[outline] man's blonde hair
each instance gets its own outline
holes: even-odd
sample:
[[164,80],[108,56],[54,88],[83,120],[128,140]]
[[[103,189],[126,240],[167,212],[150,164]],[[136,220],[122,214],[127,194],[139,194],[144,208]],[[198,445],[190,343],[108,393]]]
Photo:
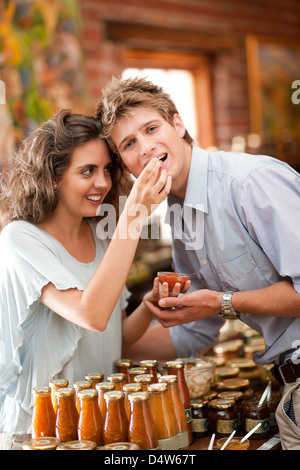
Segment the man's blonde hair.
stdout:
[[[163,89],[144,78],[136,77],[125,79],[119,79],[114,77],[102,91],[102,98],[97,106],[96,113],[97,117],[102,121],[102,137],[106,140],[113,151],[118,152],[111,138],[111,134],[115,126],[121,117],[128,115],[132,108],[143,107],[154,108],[167,122],[173,126],[173,116],[178,113],[176,106],[170,96]],[[193,140],[186,130],[184,138],[187,142],[192,145]]]

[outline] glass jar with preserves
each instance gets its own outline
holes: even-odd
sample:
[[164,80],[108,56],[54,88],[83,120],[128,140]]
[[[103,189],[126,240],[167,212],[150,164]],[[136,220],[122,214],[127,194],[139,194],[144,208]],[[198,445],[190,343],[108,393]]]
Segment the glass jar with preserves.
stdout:
[[142,385],[142,390],[146,392],[148,391],[148,385],[151,385],[154,381],[153,375],[151,374],[142,374],[134,377],[134,381]]
[[221,392],[218,394],[218,398],[233,400],[235,403],[235,407],[237,414],[237,428],[238,430],[241,426],[241,418],[242,404],[244,399],[244,395],[242,392],[233,390],[233,391],[228,390],[226,391]]
[[78,414],[76,406],[75,395],[74,389],[70,388],[64,388],[56,390],[57,407],[56,426],[56,437],[62,442],[72,441],[78,439],[77,429],[78,423]]
[[209,426],[208,411],[208,400],[202,399],[195,399],[191,401],[192,419],[192,427],[194,438],[197,439],[201,438],[209,434],[209,430],[210,430]]
[[109,391],[104,394],[107,409],[104,423],[103,438],[104,446],[110,443],[121,442],[128,442],[128,421],[125,410],[124,401],[124,391]]
[[169,375],[176,375],[178,380],[178,386],[180,397],[185,409],[187,423],[188,427],[189,437],[189,444],[193,443],[192,421],[191,412],[191,400],[189,391],[186,382],[184,374],[184,362],[179,360],[169,361],[166,364],[167,370]]
[[243,349],[243,341],[239,339],[234,339],[236,340],[230,340],[222,342],[219,343],[214,346],[214,352],[217,357],[221,357],[225,359],[226,360],[236,357],[240,357],[242,355]]
[[118,373],[122,373],[126,374],[126,382],[129,382],[130,380],[129,374],[128,372],[129,368],[130,368],[133,366],[132,361],[131,359],[120,359],[116,361],[116,368]]
[[255,398],[251,398],[243,402],[243,406],[241,414],[241,421],[243,432],[247,433],[255,427],[259,422],[261,425],[248,439],[262,439],[266,438],[269,434],[269,420],[270,414],[267,403],[265,402],[261,405],[259,405],[259,401]]
[[158,441],[154,423],[150,409],[148,392],[137,392],[131,393],[128,397],[130,404],[131,413],[130,414],[129,430],[128,434],[130,442],[137,444],[142,450],[153,449],[158,449]]
[[102,382],[96,384],[96,388],[98,395],[98,404],[103,423],[104,423],[107,409],[106,406],[105,393],[109,391],[114,391],[115,389],[115,384],[111,382]]
[[134,378],[138,375],[145,374],[147,373],[147,369],[144,367],[133,367],[128,369],[128,373],[130,378],[129,382],[131,383],[135,383],[135,382]]
[[80,412],[78,426],[78,436],[79,440],[85,440],[94,442],[98,445],[103,445],[103,423],[98,404],[98,395],[97,390],[93,389],[87,390],[80,390],[78,394],[80,401]]
[[237,413],[234,406],[234,401],[230,400],[220,399],[218,398],[213,400],[208,403],[208,411],[210,431],[216,435],[216,437],[222,437],[225,435],[230,435],[233,431],[237,429]]
[[78,396],[78,392],[79,390],[90,389],[92,388],[92,382],[90,381],[85,380],[81,381],[78,381],[74,383],[75,397],[76,407],[79,415],[80,411],[80,401]]
[[[281,395],[276,391],[272,391],[268,397],[267,398],[267,405],[270,413],[269,420],[269,424],[270,430],[274,430],[278,428],[275,413],[280,401],[281,401]],[[262,395],[263,391],[260,391],[255,394],[255,398],[260,399]]]
[[171,405],[177,425],[178,430],[177,433],[178,449],[186,448],[189,444],[189,440],[188,427],[185,413],[185,409],[182,402],[179,394],[178,383],[178,379],[176,375],[165,375],[157,380],[160,383],[166,383],[169,401]]
[[60,443],[59,439],[52,437],[47,437],[43,438],[40,438],[32,439],[25,441],[22,445],[22,449],[25,450],[56,450],[56,449]]
[[87,373],[85,376],[85,380],[91,381],[92,383],[92,388],[96,389],[96,384],[102,382],[103,382],[104,378],[104,374],[100,372],[94,372],[90,373]]
[[33,412],[31,422],[31,432],[32,438],[49,437],[56,437],[55,431],[56,415],[53,408],[51,397],[51,388],[46,386],[44,387],[35,387],[32,392],[34,397]]
[[146,368],[146,372],[147,374],[151,374],[153,377],[153,381],[155,384],[158,380],[157,369],[158,365],[158,361],[156,360],[143,360],[139,362],[139,366],[141,367],[145,367]]
[[150,408],[154,423],[158,440],[159,449],[164,450],[174,450],[178,449],[177,432],[178,431],[175,419],[169,400],[167,392],[167,383],[156,383],[148,386],[150,401]]
[[125,410],[128,421],[129,422],[130,421],[131,407],[130,409],[129,395],[132,393],[144,391],[142,389],[142,385],[139,383],[127,383],[129,384],[124,384],[123,388],[124,394],[124,402]]
[[54,411],[56,414],[57,410],[56,391],[58,389],[63,388],[67,388],[69,385],[69,381],[65,379],[56,379],[49,382],[49,385],[51,389],[51,398],[53,406]]
[[94,450],[97,446],[95,442],[84,440],[76,440],[68,442],[62,443],[57,447],[57,450]]
[[127,377],[125,373],[114,373],[107,376],[107,381],[115,384],[115,390],[119,391],[123,391],[123,386],[126,382],[126,377]]

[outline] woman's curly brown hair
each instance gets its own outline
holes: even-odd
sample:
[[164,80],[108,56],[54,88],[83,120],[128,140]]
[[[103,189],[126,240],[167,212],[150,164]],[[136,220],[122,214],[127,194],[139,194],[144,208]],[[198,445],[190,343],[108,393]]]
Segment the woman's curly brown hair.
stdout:
[[[0,184],[0,231],[10,222],[16,220],[23,220],[37,224],[41,223],[47,215],[55,209],[59,199],[59,183],[70,163],[73,152],[77,147],[95,139],[99,139],[102,130],[100,120],[94,117],[81,114],[74,114],[69,110],[62,110],[51,119],[45,122],[30,134],[20,145],[10,163],[7,171],[1,175]],[[111,174],[112,182],[112,187],[104,202],[114,204],[118,216],[118,203],[120,194],[128,194],[131,182],[125,171],[118,164],[115,157],[111,152],[112,159],[114,163]]]

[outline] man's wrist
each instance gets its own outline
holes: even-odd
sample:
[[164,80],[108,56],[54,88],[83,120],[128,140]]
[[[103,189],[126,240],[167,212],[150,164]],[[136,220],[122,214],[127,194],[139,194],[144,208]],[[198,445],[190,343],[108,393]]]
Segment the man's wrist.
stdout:
[[232,297],[233,295],[236,291],[236,289],[229,289],[224,292],[222,298],[221,309],[219,315],[224,319],[239,319],[240,317],[240,312],[234,309],[233,305],[232,304]]

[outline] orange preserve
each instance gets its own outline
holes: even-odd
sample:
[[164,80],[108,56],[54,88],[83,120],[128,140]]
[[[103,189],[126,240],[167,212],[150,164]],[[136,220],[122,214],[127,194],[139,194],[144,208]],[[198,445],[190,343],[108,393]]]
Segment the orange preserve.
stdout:
[[123,389],[125,395],[124,399],[125,401],[124,402],[125,410],[128,421],[129,423],[130,419],[130,416],[131,412],[130,408],[129,395],[132,393],[138,392],[142,391],[142,385],[138,383],[127,383],[129,384],[124,384]]
[[51,398],[53,406],[55,412],[56,414],[57,409],[56,394],[56,390],[60,388],[67,388],[69,384],[68,380],[64,379],[57,379],[50,381],[49,385],[51,389]]
[[92,382],[92,388],[96,389],[95,388],[97,383],[102,382],[103,382],[104,378],[104,374],[100,372],[93,372],[85,375],[85,380],[88,380]]
[[96,389],[98,393],[98,404],[103,423],[104,423],[106,412],[106,403],[105,398],[104,396],[107,391],[114,391],[115,389],[115,384],[110,382],[102,382],[96,384]]
[[120,359],[116,361],[116,368],[118,373],[125,373],[126,375],[126,382],[129,382],[130,378],[129,377],[128,370],[131,366],[132,368],[132,360],[130,359]]
[[128,398],[131,406],[131,412],[129,426],[129,441],[138,444],[141,450],[152,449],[158,449],[158,441],[149,403],[149,396],[147,392],[136,392],[130,394]]
[[126,415],[124,403],[124,391],[112,391],[105,393],[105,397],[107,409],[104,425],[103,435],[103,439],[104,445],[111,443],[120,442],[128,442],[128,421]]
[[178,380],[178,385],[179,393],[180,397],[185,409],[187,424],[188,424],[189,440],[190,445],[193,441],[192,422],[191,403],[190,394],[187,386],[184,374],[184,362],[179,360],[169,361],[166,364],[167,370],[169,375],[176,375]]
[[148,386],[148,388],[150,399],[150,408],[154,423],[158,440],[159,449],[164,450],[174,450],[178,449],[177,430],[177,426],[172,408],[169,401],[167,390],[167,384],[163,383],[156,383]]
[[94,442],[98,445],[103,445],[103,423],[98,404],[98,395],[97,390],[91,389],[89,390],[82,390],[78,392],[78,394],[80,401],[80,412],[78,426],[78,436],[79,440],[85,440]]
[[157,379],[161,382],[167,383],[168,389],[168,396],[175,418],[177,424],[178,432],[177,436],[178,440],[178,447],[179,449],[187,447],[189,444],[189,440],[188,427],[185,413],[185,409],[182,402],[180,398],[178,386],[178,380],[176,375],[165,375]]
[[115,390],[123,391],[123,384],[127,383],[126,382],[127,376],[125,373],[113,373],[107,377],[107,381],[111,382],[115,384]]
[[31,430],[32,438],[49,437],[55,437],[55,428],[56,416],[53,407],[51,399],[51,388],[46,386],[47,387],[37,387],[33,389],[34,402],[33,409],[33,413],[31,423]]
[[130,383],[134,383],[135,381],[135,377],[138,375],[145,374],[147,373],[147,369],[144,367],[133,367],[128,369],[129,379],[130,379],[129,381]]
[[79,415],[80,411],[80,401],[78,396],[78,392],[79,390],[90,389],[92,388],[92,382],[90,381],[85,380],[81,381],[78,381],[74,383],[75,396],[76,406]]
[[75,395],[74,389],[70,388],[63,388],[56,391],[57,406],[56,427],[56,436],[61,442],[65,442],[75,440],[78,438],[77,432],[78,418],[78,414],[76,406]]
[[147,392],[148,390],[148,385],[151,385],[154,381],[153,375],[151,374],[142,374],[134,377],[134,381],[142,385],[142,390]]
[[182,288],[189,279],[189,275],[181,273],[169,272],[158,272],[157,275],[158,279],[159,278],[160,283],[167,282],[169,286],[169,288],[171,291],[174,287],[176,283],[180,283],[180,287]]
[[139,362],[139,366],[142,367],[146,367],[147,373],[147,374],[151,374],[153,377],[153,381],[155,384],[158,380],[157,371],[158,361],[153,359],[154,360],[143,360]]

